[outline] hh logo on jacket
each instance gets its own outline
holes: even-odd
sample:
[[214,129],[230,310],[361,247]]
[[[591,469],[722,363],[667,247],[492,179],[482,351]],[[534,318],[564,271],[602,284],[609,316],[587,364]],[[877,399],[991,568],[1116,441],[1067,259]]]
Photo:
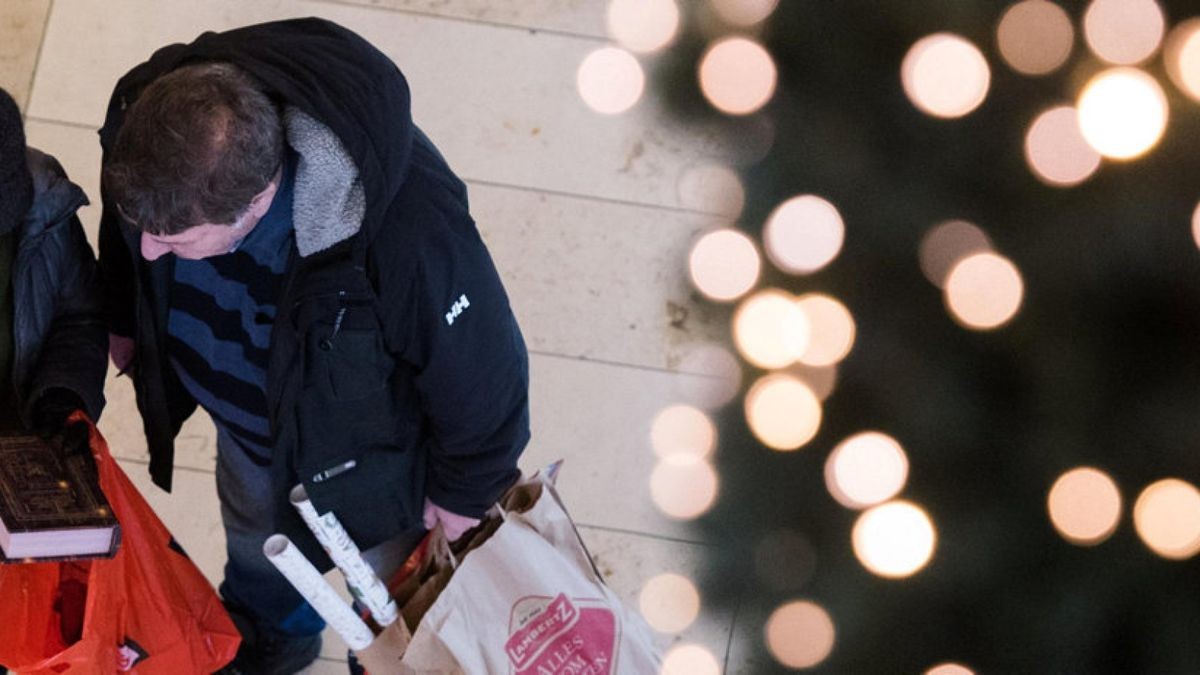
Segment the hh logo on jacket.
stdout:
[[470,305],[470,304],[466,295],[462,294],[457,301],[455,301],[450,309],[445,315],[445,319],[448,325],[452,325],[459,315],[461,315]]

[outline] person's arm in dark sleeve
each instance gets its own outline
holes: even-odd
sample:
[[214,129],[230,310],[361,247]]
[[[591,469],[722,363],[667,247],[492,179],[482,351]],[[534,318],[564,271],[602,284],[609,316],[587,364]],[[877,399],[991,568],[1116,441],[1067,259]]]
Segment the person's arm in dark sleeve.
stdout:
[[463,215],[465,222],[450,227],[442,223],[430,228],[411,260],[412,268],[403,301],[389,305],[393,313],[387,320],[392,330],[402,334],[403,358],[414,366],[422,411],[433,433],[428,446],[427,498],[444,510],[478,519],[518,477],[517,460],[529,440],[528,381],[528,358],[525,345],[498,274],[485,247],[469,218]]
[[32,417],[42,399],[53,397],[56,389],[75,393],[91,420],[98,420],[104,404],[103,388],[107,364],[107,335],[94,255],[77,217],[72,215],[68,228],[67,247],[58,294],[54,300],[55,314],[32,376],[26,414]]

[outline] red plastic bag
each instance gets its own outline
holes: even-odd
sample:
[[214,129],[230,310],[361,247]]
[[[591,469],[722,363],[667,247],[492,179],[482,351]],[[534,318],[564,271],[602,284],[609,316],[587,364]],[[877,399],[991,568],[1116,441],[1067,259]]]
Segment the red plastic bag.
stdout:
[[[122,542],[114,558],[80,563],[41,563],[0,565],[0,664],[20,674],[108,675],[125,671],[139,675],[208,675],[234,659],[241,638],[210,584],[179,546],[111,456],[104,440],[92,425],[90,443],[101,486],[122,528]],[[86,589],[80,638],[68,646],[62,631],[78,629],[78,614],[69,607],[79,602],[81,586]],[[87,420],[80,412],[72,420]]]

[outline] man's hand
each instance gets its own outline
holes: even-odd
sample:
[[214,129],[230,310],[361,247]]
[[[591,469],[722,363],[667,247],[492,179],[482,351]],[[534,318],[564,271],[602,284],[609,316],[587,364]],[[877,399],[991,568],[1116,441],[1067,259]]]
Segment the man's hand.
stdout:
[[52,388],[45,391],[34,405],[32,416],[32,430],[43,438],[49,439],[57,437],[61,440],[64,453],[69,454],[73,452],[82,451],[88,448],[89,428],[85,422],[79,421],[69,424],[66,419],[77,410],[85,410],[85,406],[81,398],[73,391],[63,388]]
[[120,374],[127,372],[134,358],[135,350],[135,342],[133,338],[126,337],[111,333],[109,335],[109,353],[112,361]]
[[424,508],[424,524],[427,530],[433,530],[440,522],[447,538],[451,542],[456,541],[468,530],[480,523],[479,519],[462,516],[443,509],[426,498]]

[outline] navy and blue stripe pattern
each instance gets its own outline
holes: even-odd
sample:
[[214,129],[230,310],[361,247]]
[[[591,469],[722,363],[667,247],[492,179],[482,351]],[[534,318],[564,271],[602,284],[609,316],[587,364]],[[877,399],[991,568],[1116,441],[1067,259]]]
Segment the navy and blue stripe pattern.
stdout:
[[225,429],[254,463],[264,467],[271,462],[271,444],[266,397],[266,379],[271,332],[286,265],[293,244],[292,201],[294,162],[285,162],[282,183],[267,213],[234,252],[199,260],[176,259],[168,322],[168,355],[184,386],[213,419],[215,423]]

